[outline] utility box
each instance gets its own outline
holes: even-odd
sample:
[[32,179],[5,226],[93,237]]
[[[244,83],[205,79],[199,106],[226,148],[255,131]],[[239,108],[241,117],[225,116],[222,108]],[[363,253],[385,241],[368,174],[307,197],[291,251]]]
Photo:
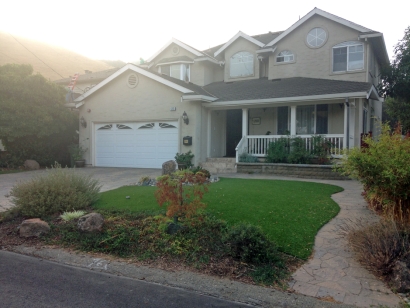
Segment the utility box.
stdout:
[[192,136],[187,136],[183,137],[183,145],[188,146],[192,145]]

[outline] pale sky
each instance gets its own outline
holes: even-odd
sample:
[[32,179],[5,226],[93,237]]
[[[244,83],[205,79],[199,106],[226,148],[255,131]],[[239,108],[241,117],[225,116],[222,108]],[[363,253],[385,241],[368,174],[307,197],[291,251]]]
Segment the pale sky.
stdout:
[[121,60],[125,62],[137,61],[141,57],[147,60],[173,37],[199,50],[203,50],[226,42],[239,31],[252,35],[285,30],[315,7],[384,34],[386,45],[390,58],[393,56],[393,47],[404,36],[404,31],[410,24],[409,14],[410,4],[407,0],[384,2],[360,0],[331,1],[327,0],[283,1],[266,0],[246,1],[208,0],[204,1],[166,0],[157,1],[119,0],[111,1],[97,0],[66,1],[56,0],[51,1],[41,0],[3,0],[1,4],[0,19],[0,31],[63,47],[94,59]]

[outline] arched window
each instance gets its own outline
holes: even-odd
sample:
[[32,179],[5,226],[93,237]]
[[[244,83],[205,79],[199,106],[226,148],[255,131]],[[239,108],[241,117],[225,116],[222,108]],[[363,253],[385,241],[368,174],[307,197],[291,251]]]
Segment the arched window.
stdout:
[[333,47],[333,72],[338,72],[349,71],[360,70],[364,69],[364,46],[362,43],[355,41],[348,41],[350,42],[345,42],[337,45]]
[[293,62],[294,60],[294,56],[292,52],[288,50],[284,50],[277,55],[276,62]]
[[230,77],[241,77],[250,76],[254,75],[254,55],[248,52],[239,52],[233,55],[230,59]]

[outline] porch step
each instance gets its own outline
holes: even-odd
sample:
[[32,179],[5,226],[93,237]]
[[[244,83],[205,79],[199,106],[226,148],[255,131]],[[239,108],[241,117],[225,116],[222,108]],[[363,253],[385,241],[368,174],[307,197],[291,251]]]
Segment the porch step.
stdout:
[[236,173],[236,159],[234,158],[227,158],[223,157],[225,158],[207,158],[206,162],[201,163],[201,167],[208,170],[212,175],[216,175],[226,173]]

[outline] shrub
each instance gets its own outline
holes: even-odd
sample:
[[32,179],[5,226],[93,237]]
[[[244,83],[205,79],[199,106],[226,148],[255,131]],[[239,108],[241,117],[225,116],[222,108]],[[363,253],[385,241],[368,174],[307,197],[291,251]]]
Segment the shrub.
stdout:
[[11,195],[14,197],[13,202],[17,207],[21,215],[29,217],[42,217],[66,211],[84,209],[98,200],[100,187],[98,180],[93,179],[89,176],[77,173],[75,169],[63,168],[56,163],[51,169],[47,169],[45,174],[37,176],[29,181],[17,184],[11,189]]
[[188,153],[176,153],[175,159],[178,164],[179,169],[181,169],[180,165],[184,166],[183,169],[188,169],[193,166],[192,161],[194,154],[190,151],[186,152]]
[[204,174],[201,171],[195,174],[189,170],[181,170],[169,175],[160,176],[157,180],[157,185],[158,189],[154,192],[158,203],[161,206],[165,205],[167,208],[167,217],[174,217],[175,221],[177,222],[179,216],[192,217],[198,210],[206,205],[202,201],[203,195],[208,191],[207,180]]
[[289,154],[289,138],[281,138],[277,140],[269,143],[268,152],[266,160],[269,163],[286,163],[287,161],[287,157]]
[[311,140],[312,142],[312,148],[311,152],[312,156],[316,157],[320,165],[321,164],[325,164],[329,162],[329,155],[331,151],[333,146],[331,142],[325,139],[323,136],[319,135],[314,135],[316,136],[312,136]]
[[357,178],[364,186],[366,193],[366,197],[371,207],[387,216],[391,216],[398,220],[410,221],[410,163],[410,138],[402,138],[401,134],[399,130],[391,133],[388,125],[382,126],[382,132],[377,141],[369,137],[364,139],[364,143],[368,146],[361,149],[357,148],[350,150],[347,156],[345,155],[342,161],[341,170],[343,174]]
[[206,178],[210,178],[211,175],[209,171],[208,170],[203,168],[199,166],[196,167],[191,170],[194,174],[198,174],[196,173],[201,172],[205,177]]
[[357,255],[359,260],[370,268],[385,275],[390,273],[396,261],[409,256],[410,248],[410,226],[403,223],[398,223],[393,220],[381,220],[380,222],[365,226],[362,221],[358,221],[353,225],[343,227],[348,233],[348,238],[350,243]]
[[229,231],[224,240],[230,248],[230,253],[232,257],[246,263],[260,264],[268,262],[277,255],[276,249],[274,243],[267,238],[260,227],[249,224],[242,223],[234,226]]
[[306,148],[306,147],[305,143],[303,139],[299,137],[296,137],[291,139],[290,144],[291,145],[290,150],[291,148],[290,153],[287,158],[287,161],[292,164],[306,164],[310,162],[311,156]]

